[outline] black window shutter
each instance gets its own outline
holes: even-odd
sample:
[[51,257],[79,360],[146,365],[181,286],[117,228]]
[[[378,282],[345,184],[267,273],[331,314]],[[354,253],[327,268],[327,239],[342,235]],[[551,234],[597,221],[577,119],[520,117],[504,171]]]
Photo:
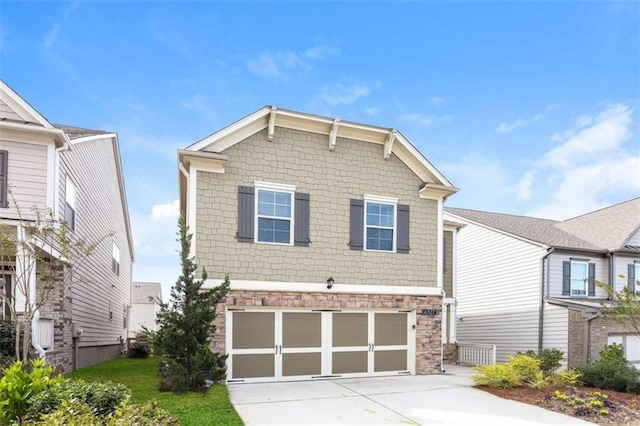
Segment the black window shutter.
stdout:
[[364,216],[364,200],[351,199],[350,204],[350,240],[349,245],[351,250],[363,250]]
[[595,296],[595,267],[596,267],[595,263],[589,263],[588,266],[588,295],[591,296]]
[[397,207],[397,240],[396,253],[409,253],[410,249],[409,242],[409,234],[410,228],[409,224],[410,212],[410,206],[398,204]]
[[629,291],[634,292],[636,291],[635,286],[635,279],[636,281],[635,272],[635,264],[628,264],[628,275],[627,273],[628,281],[628,287]]
[[562,295],[567,296],[571,295],[571,262],[569,261],[563,261],[563,276],[562,274],[563,280]]
[[295,204],[294,245],[308,247],[311,241],[309,237],[310,205],[309,207],[310,198],[308,193],[303,193],[295,192]]
[[8,193],[7,195],[8,175],[7,171],[8,169],[8,151],[0,151],[0,207],[8,207]]
[[238,228],[236,237],[239,242],[254,242],[254,231],[255,209],[254,199],[255,195],[255,188],[251,186],[238,186]]

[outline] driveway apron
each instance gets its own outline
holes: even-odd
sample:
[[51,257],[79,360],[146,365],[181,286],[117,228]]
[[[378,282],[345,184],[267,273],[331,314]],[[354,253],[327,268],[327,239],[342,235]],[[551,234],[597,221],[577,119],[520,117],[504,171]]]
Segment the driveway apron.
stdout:
[[246,425],[356,424],[453,425],[589,425],[590,423],[534,406],[500,398],[472,387],[469,369],[453,366],[444,375],[407,376],[292,382],[245,384],[232,384],[228,386],[231,400]]

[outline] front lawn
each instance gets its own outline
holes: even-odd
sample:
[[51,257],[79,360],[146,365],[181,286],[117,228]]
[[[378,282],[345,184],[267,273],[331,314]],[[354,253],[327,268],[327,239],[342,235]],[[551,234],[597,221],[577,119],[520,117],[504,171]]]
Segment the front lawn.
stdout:
[[201,393],[195,393],[175,394],[158,391],[159,380],[158,373],[159,357],[150,357],[145,359],[119,358],[69,373],[67,377],[74,379],[83,379],[89,381],[111,381],[124,384],[132,390],[132,402],[138,403],[156,399],[162,408],[178,417],[183,425],[243,425],[229,399],[226,386],[222,385],[213,385],[204,397]]

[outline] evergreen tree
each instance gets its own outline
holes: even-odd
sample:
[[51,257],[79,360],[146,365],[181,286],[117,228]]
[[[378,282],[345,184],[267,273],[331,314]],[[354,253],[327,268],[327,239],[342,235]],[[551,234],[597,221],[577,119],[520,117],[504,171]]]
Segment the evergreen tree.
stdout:
[[185,217],[181,215],[179,219],[179,237],[182,272],[171,292],[171,303],[160,303],[161,309],[157,320],[160,327],[155,340],[163,358],[160,364],[160,375],[161,379],[160,390],[178,392],[205,389],[205,380],[219,381],[226,377],[226,355],[214,353],[209,349],[210,340],[215,330],[214,320],[216,316],[216,306],[229,291],[229,280],[227,275],[223,284],[213,289],[203,291],[201,288],[207,278],[207,274],[204,268],[200,279],[195,278],[198,266],[190,255],[192,236],[189,232]]

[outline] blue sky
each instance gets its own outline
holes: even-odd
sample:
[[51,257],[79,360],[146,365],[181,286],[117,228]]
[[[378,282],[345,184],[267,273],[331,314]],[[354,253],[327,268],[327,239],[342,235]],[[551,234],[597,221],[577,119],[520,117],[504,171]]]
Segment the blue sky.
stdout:
[[640,3],[634,2],[195,2],[0,2],[0,77],[52,122],[118,132],[137,255],[133,279],[164,282],[165,294],[178,275],[175,234],[177,187],[176,149],[187,146],[267,104],[398,129],[461,191],[448,201],[450,206],[563,219],[640,195],[640,145],[638,107],[640,91]]

